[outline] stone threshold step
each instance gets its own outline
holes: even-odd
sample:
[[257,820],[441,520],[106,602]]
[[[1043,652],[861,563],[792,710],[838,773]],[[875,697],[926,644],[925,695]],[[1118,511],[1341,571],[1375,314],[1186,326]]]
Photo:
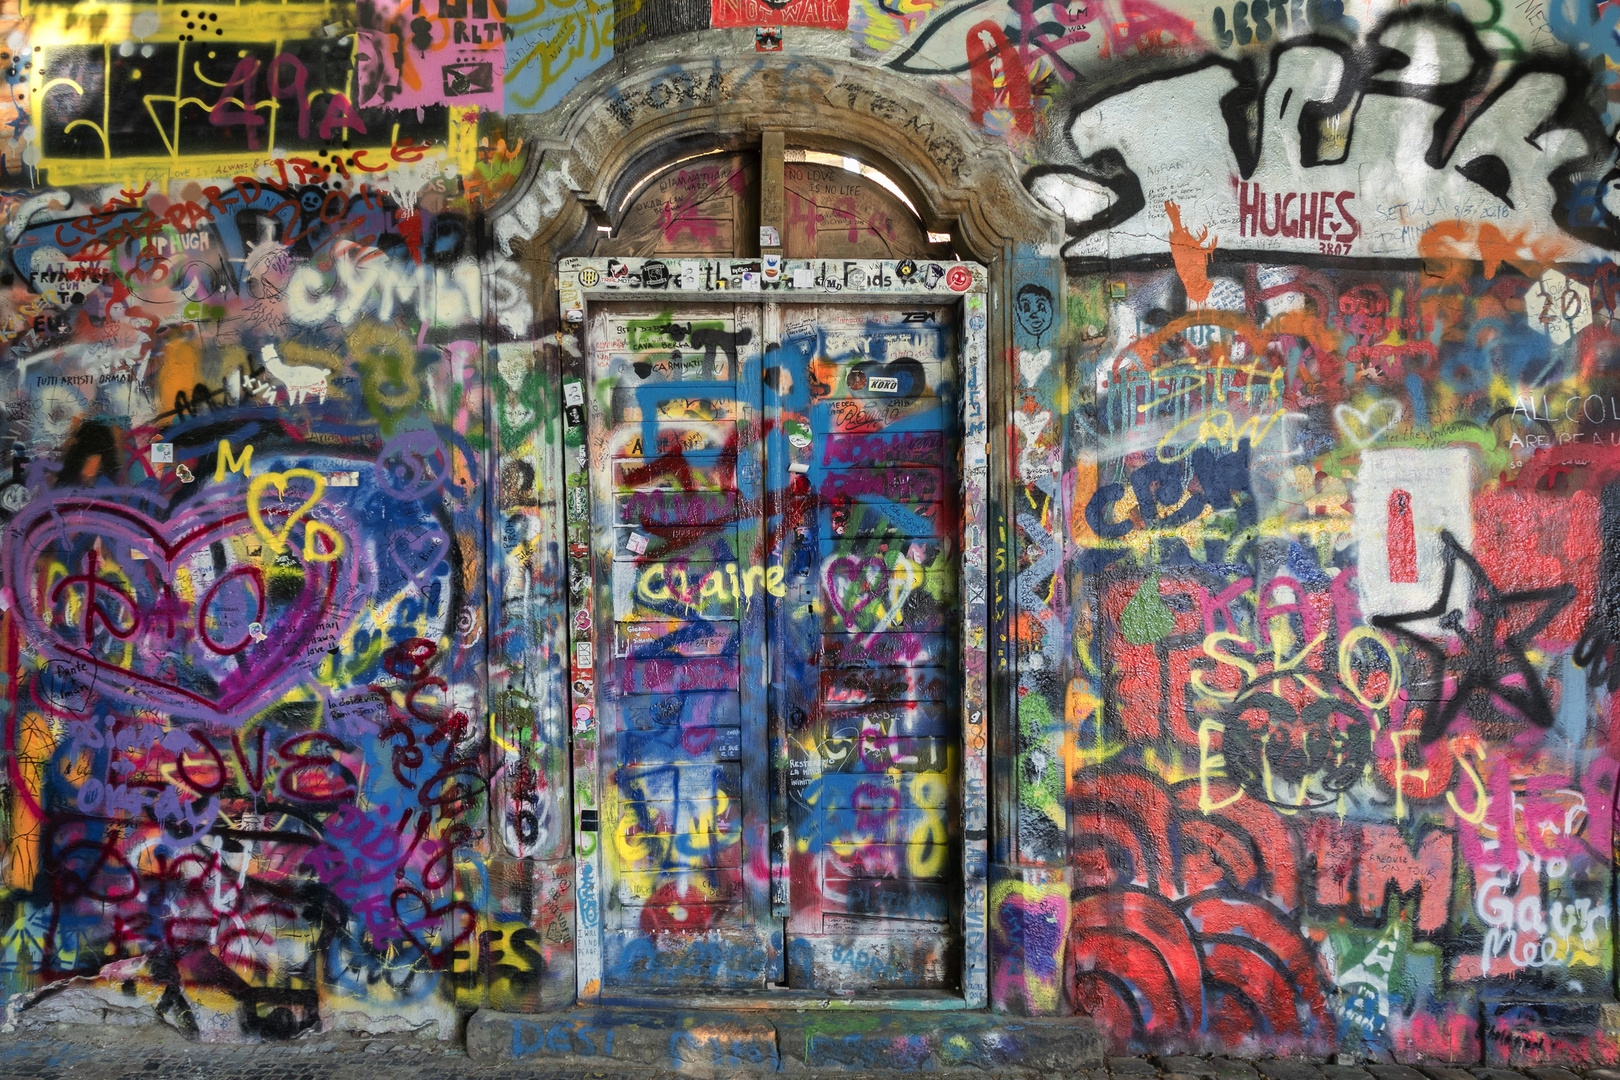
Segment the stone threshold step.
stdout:
[[516,1014],[479,1010],[466,1024],[466,1053],[476,1061],[511,1059],[537,1064],[668,1069],[698,1077],[728,1077],[738,1073],[988,1071],[1046,1076],[1102,1065],[1105,1048],[1093,1022],[1086,1018],[1029,1018],[982,1012],[923,1012],[895,1009],[846,1009],[833,1007],[763,1010],[705,1010],[674,1008],[580,1007],[550,1013]]

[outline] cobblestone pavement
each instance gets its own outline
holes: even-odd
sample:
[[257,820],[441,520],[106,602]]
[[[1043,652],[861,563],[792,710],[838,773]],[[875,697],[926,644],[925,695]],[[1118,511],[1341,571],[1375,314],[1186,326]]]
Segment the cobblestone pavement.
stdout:
[[[398,1039],[314,1038],[263,1046],[202,1045],[168,1033],[125,1033],[99,1028],[85,1037],[49,1041],[33,1035],[0,1038],[0,1080],[313,1080],[585,1080],[688,1080],[675,1072],[618,1068],[603,1070],[514,1061],[475,1061],[450,1044]],[[1315,1064],[1291,1060],[1241,1060],[1225,1058],[1174,1057],[1170,1058],[1113,1058],[1103,1067],[1067,1072],[1061,1080],[1620,1080],[1620,1071],[1605,1069],[1573,1071],[1559,1068],[1495,1069],[1483,1067]],[[797,1080],[874,1080],[891,1074],[799,1071]],[[1030,1073],[1005,1072],[970,1073],[985,1080],[1007,1080]]]

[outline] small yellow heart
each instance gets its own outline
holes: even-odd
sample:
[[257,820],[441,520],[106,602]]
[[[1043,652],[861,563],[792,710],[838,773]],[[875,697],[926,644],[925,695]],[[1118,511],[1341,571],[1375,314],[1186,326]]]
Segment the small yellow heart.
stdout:
[[[326,487],[325,477],[312,470],[295,468],[284,472],[267,472],[254,477],[250,481],[247,498],[247,508],[251,523],[262,539],[278,554],[287,550],[289,536],[294,528],[322,497]],[[260,511],[260,499],[266,487],[274,487],[279,495],[284,495],[288,483],[296,479],[310,480],[313,485],[313,491],[287,519],[279,531],[272,530],[265,524]],[[306,528],[305,554],[313,547]],[[328,558],[336,558],[333,552]],[[326,529],[333,536],[337,535]]]

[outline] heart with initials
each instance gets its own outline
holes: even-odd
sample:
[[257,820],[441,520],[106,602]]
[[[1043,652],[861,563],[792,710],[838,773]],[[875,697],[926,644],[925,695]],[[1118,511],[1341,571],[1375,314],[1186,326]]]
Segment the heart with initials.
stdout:
[[157,709],[172,714],[238,724],[305,678],[338,646],[342,635],[366,600],[351,525],[337,508],[322,506],[316,521],[314,499],[299,494],[296,483],[285,500],[216,501],[160,522],[133,506],[67,494],[37,502],[11,526],[3,556],[5,579],[27,626],[29,644],[52,658],[91,665],[95,692],[131,706]]
[[419,587],[424,586],[449,552],[449,537],[439,525],[432,524],[394,533],[390,541],[390,554],[396,566]]

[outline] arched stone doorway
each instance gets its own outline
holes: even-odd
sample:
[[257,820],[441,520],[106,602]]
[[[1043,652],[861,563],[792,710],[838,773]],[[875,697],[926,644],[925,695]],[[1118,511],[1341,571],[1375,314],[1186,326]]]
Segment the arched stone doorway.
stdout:
[[[826,69],[792,79],[772,61],[746,72],[706,64],[701,73],[674,66],[625,84],[582,88],[579,107],[541,138],[563,149],[540,156],[525,196],[496,227],[497,240],[533,232],[524,248],[543,322],[559,329],[540,357],[544,383],[563,396],[565,451],[549,466],[569,494],[559,546],[569,551],[569,642],[581,998],[616,1002],[658,992],[772,987],[794,997],[883,991],[937,1007],[979,1007],[987,1000],[984,902],[992,797],[987,748],[998,741],[988,645],[1007,636],[992,623],[991,511],[1007,481],[987,464],[1003,460],[1005,389],[990,357],[1006,350],[1012,306],[999,293],[1023,244],[1055,249],[1058,226],[1028,201],[1003,151],[982,149],[954,118],[868,71]],[[813,469],[817,485],[932,483],[901,509],[937,535],[884,518],[865,530],[813,493],[794,512],[794,474]],[[855,407],[914,378],[926,391],[890,425],[846,430],[812,417],[830,401],[791,399],[806,384]],[[703,392],[682,415],[624,404],[691,369]],[[833,442],[880,446],[874,469],[822,469]],[[671,504],[726,503],[723,514],[658,516]],[[795,648],[794,605],[815,630]],[[868,562],[884,580],[856,597]],[[651,396],[664,403],[690,388],[664,386]],[[828,766],[838,752],[873,768]],[[704,798],[680,805],[702,774]],[[927,460],[892,453],[925,445]]]

